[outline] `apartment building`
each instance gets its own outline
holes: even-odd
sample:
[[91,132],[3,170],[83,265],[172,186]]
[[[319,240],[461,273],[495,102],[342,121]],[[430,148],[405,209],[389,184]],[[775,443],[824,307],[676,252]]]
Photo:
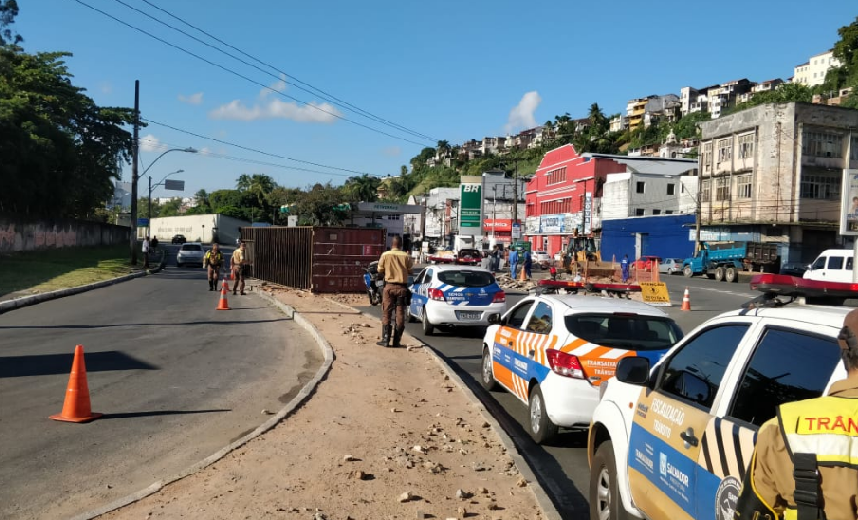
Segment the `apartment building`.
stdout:
[[713,239],[766,241],[781,243],[781,261],[811,261],[819,251],[842,244],[839,227],[842,173],[845,168],[858,168],[858,135],[851,130],[858,127],[858,110],[805,103],[761,104],[719,119],[701,123],[702,133],[699,158],[701,223]]
[[627,104],[628,129],[635,130],[644,123],[644,118],[646,111],[646,105],[649,98],[641,98],[630,100]]
[[631,131],[643,125],[646,127],[663,118],[669,121],[673,121],[677,120],[679,115],[681,106],[680,97],[674,94],[668,94],[663,96],[653,95],[642,98],[630,100],[627,104],[627,126]]
[[585,157],[595,157],[612,160],[627,167],[625,172],[608,174],[604,183],[601,204],[602,209],[601,216],[603,221],[638,216],[685,214],[696,212],[697,181],[698,160],[694,159],[669,159],[640,157],[636,158],[614,155],[584,154]]
[[741,79],[698,89],[691,87],[683,87],[680,91],[679,103],[682,116],[697,112],[710,112],[712,119],[717,119],[724,110],[735,105],[743,95],[750,92],[756,84],[746,79]]
[[620,132],[628,129],[629,125],[629,121],[628,116],[620,115],[616,117],[609,120],[609,132]]
[[749,91],[739,95],[737,101],[739,103],[744,103],[750,101],[756,93],[765,92],[775,90],[785,82],[779,78],[777,79],[769,80],[753,85]]
[[841,64],[838,59],[833,56],[833,51],[831,50],[810,57],[808,61],[794,67],[794,74],[792,82],[812,86],[818,85],[823,83],[828,70],[833,67],[841,66]]

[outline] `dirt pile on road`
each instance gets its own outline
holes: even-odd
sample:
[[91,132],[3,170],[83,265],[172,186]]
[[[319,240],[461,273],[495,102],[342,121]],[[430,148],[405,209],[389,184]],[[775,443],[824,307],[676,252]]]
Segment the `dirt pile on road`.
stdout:
[[406,349],[387,349],[375,346],[380,330],[378,321],[306,291],[265,289],[283,302],[293,306],[317,327],[334,349],[336,357],[330,372],[307,402],[275,428],[202,471],[166,487],[160,492],[104,517],[117,519],[166,518],[271,518],[327,520],[412,518],[535,520],[544,517],[528,484],[484,417],[480,404],[471,401],[415,339],[405,336]]

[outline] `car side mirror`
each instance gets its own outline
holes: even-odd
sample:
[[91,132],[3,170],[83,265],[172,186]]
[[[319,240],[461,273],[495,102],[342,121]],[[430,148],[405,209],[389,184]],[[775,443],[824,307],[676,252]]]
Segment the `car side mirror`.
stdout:
[[645,385],[649,379],[650,364],[647,358],[634,356],[621,359],[617,365],[615,375],[616,379],[622,382],[637,385]]
[[487,317],[487,321],[489,325],[501,325],[503,321],[500,313],[492,313]]

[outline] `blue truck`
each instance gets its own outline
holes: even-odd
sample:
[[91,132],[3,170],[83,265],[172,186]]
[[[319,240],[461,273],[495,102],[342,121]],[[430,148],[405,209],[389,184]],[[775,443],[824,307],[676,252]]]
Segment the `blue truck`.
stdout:
[[683,261],[683,274],[687,277],[702,274],[719,281],[737,282],[739,270],[763,271],[767,268],[776,266],[778,258],[778,243],[738,242],[727,242],[715,243],[701,242],[700,250],[694,256]]

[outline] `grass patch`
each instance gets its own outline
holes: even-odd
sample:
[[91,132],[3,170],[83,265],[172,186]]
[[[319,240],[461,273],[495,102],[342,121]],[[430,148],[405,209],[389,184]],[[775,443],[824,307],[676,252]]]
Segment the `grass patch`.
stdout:
[[[19,292],[21,296],[84,285],[121,276],[132,272],[128,245],[116,246],[61,249],[54,250],[5,254],[0,255],[0,295]],[[142,260],[137,261],[141,265]]]

